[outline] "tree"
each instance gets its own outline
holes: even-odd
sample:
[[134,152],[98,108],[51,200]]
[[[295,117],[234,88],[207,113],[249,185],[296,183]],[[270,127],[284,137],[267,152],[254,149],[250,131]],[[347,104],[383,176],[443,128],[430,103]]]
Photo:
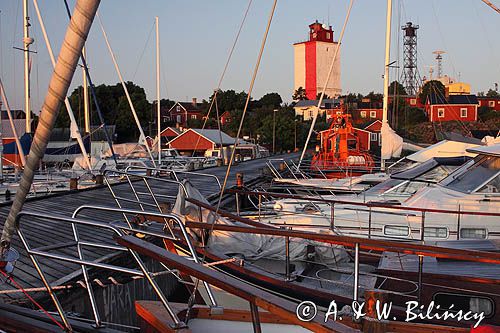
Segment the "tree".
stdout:
[[306,90],[302,87],[298,87],[294,92],[292,96],[293,101],[306,100],[308,99],[306,94]]
[[[217,102],[220,113],[221,112],[236,110],[243,110],[245,105],[246,100],[248,95],[243,91],[237,93],[233,90],[228,90],[224,91],[220,89],[217,93]],[[209,99],[209,103],[213,100],[214,94],[212,94]]]
[[491,89],[490,88],[486,94],[486,97],[500,97],[500,93],[498,93],[498,91]]
[[[327,99],[328,99],[332,98],[325,93],[324,97],[322,98]],[[318,100],[320,99],[321,95],[321,93],[317,93],[316,98]]]
[[445,87],[440,81],[434,80],[432,80],[425,83],[422,88],[419,98],[422,104],[426,104],[428,96],[433,95],[439,96],[440,97],[444,97],[445,95]]
[[382,102],[383,100],[383,94],[379,93],[376,93],[373,91],[369,93],[364,97],[370,99],[371,102]]
[[282,102],[283,102],[281,96],[277,93],[273,92],[275,93],[268,93],[263,96],[259,101],[262,107],[278,108],[280,107]]
[[407,95],[407,93],[403,85],[397,81],[394,81],[390,83],[389,88],[389,95]]

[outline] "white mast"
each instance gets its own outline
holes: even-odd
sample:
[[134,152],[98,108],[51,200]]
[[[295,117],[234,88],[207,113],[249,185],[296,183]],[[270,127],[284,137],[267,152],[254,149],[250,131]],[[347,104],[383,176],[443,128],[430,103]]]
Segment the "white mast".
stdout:
[[29,28],[30,26],[28,12],[28,0],[24,0],[23,3],[24,29],[23,33],[24,55],[24,79],[25,101],[26,127],[26,133],[32,133],[31,125],[31,121],[30,90],[30,82],[29,78],[30,70],[30,65],[29,46],[33,43],[34,39],[29,37]]
[[[383,124],[388,122],[387,116],[388,108],[388,99],[389,77],[390,51],[391,33],[392,6],[392,0],[387,0],[386,30],[385,61],[384,76],[383,99],[383,113],[382,122]],[[385,170],[385,161],[382,157],[381,162],[381,170]],[[383,142],[384,138],[382,135],[381,139]]]
[[0,80],[0,96],[6,110],[9,120],[12,131],[19,154],[20,158],[21,164],[24,167],[26,163],[24,152],[21,145],[13,119],[11,112],[11,111],[7,97],[1,79]]
[[161,165],[161,121],[160,98],[160,56],[159,33],[159,20],[158,16],[155,17],[156,27],[156,78],[157,84],[156,82],[157,104],[157,129],[158,135],[157,139],[158,143],[158,167],[162,166]]
[[[79,145],[89,171],[92,171],[92,167],[90,159],[87,152],[73,112],[68,97],[66,97],[64,101],[68,114],[70,120],[70,124],[71,128],[75,131],[77,141]],[[38,4],[38,0],[33,0],[34,7],[40,24],[41,29],[50,59],[54,69],[56,65],[56,61],[51,45],[40,10]]]
[[[135,121],[140,134],[140,138],[146,138],[144,133],[137,114],[129,93],[120,71],[113,51],[110,44],[106,33],[98,12],[97,11],[96,15],[98,19],[101,30],[106,44],[112,60],[117,74],[124,90],[125,94],[133,115]],[[152,162],[156,168],[156,163],[151,152],[151,150],[148,144],[145,144],[146,148]]]

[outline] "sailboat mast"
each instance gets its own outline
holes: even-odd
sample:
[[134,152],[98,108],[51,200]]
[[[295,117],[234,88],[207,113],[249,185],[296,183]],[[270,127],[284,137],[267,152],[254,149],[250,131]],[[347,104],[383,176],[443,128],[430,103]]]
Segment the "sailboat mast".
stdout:
[[29,35],[29,28],[30,26],[28,12],[28,0],[23,0],[23,7],[24,25],[23,29],[24,59],[24,84],[25,98],[26,130],[27,134],[32,132],[31,125],[31,117],[30,94],[30,77],[29,79],[30,72],[30,63],[29,46],[33,43],[33,39]]
[[155,17],[156,29],[156,82],[157,104],[157,125],[158,139],[157,137],[158,145],[158,167],[162,166],[161,165],[161,119],[160,96],[160,56],[159,33],[159,20],[158,16]]
[[[385,51],[384,81],[383,94],[383,113],[382,122],[383,124],[388,122],[388,116],[387,118],[388,108],[389,70],[390,60],[390,54],[391,32],[392,8],[392,0],[387,0],[386,30]],[[381,170],[385,170],[385,161],[382,157],[381,162]],[[382,142],[384,139],[384,137],[381,137]]]
[[[82,83],[83,87],[84,112],[84,133],[89,135],[90,131],[90,123],[89,102],[89,98],[88,83],[87,79],[86,70],[84,66],[82,68],[82,73],[83,79]],[[87,59],[86,48],[84,47],[82,51],[83,56],[86,60]]]

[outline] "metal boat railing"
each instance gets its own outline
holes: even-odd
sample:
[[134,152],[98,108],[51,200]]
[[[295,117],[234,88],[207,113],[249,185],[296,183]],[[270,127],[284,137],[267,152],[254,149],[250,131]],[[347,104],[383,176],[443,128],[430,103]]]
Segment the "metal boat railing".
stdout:
[[[71,218],[50,214],[43,214],[36,212],[22,211],[17,217],[16,224],[19,237],[54,304],[66,328],[70,330],[71,328],[63,309],[48,281],[47,277],[38,261],[37,257],[80,265],[91,306],[96,327],[101,327],[102,323],[90,281],[88,269],[93,267],[142,277],[146,279],[172,318],[173,322],[180,328],[184,326],[168,303],[167,299],[137,253],[124,247],[116,245],[110,236],[110,243],[87,241],[80,238],[78,226],[84,226],[106,230],[118,237],[131,233],[157,237],[172,240],[181,240],[187,244],[193,261],[200,264],[194,247],[181,219],[176,214],[166,214],[162,208],[161,198],[175,198],[175,196],[161,195],[153,192],[153,184],[174,184],[187,194],[184,184],[178,180],[169,179],[112,170],[114,171],[103,171],[104,181],[108,187],[117,207],[110,207],[91,205],[84,205],[77,208]],[[70,223],[74,241],[41,247],[32,247],[24,231],[22,220],[28,217],[36,217],[52,223]],[[123,252],[127,251],[132,257],[140,270],[103,263],[93,260],[84,259],[84,248],[97,248]],[[104,212],[121,214],[124,219],[124,223],[114,222],[110,223],[78,218],[81,213],[90,210],[96,212]],[[118,175],[125,179],[133,194],[134,199],[118,196],[114,190],[109,179],[110,175]],[[154,218],[163,224],[163,229],[159,232],[151,231],[129,218],[131,216],[140,216]],[[55,250],[63,250],[75,247],[78,253],[77,257],[51,252]],[[210,286],[204,283],[214,310],[218,307]],[[144,184],[148,191],[144,192],[139,188],[139,184]],[[123,207],[127,204],[134,204],[138,209]],[[174,227],[180,231],[181,238],[171,229]]]
[[[465,250],[449,248],[389,240],[368,239],[359,237],[345,236],[296,230],[290,230],[288,225],[286,229],[272,226],[267,224],[244,218],[222,210],[217,210],[218,214],[223,217],[248,225],[244,226],[221,224],[211,224],[187,221],[185,225],[189,228],[230,232],[255,234],[277,236],[284,238],[286,271],[285,274],[285,281],[290,281],[290,272],[288,268],[290,261],[290,238],[296,238],[334,245],[339,245],[354,249],[353,293],[352,300],[358,300],[360,271],[360,249],[375,251],[388,251],[398,253],[417,255],[419,260],[418,271],[418,293],[417,298],[420,302],[422,296],[423,280],[423,257],[431,257],[464,261],[470,261],[494,264],[500,264],[500,254],[489,252],[470,250]],[[215,212],[216,208],[193,199],[186,200],[202,208]],[[473,278],[470,280],[478,280]]]
[[[265,213],[265,209],[269,207],[270,198],[281,199],[291,199],[309,203],[318,211],[324,212],[320,207],[322,205],[330,208],[330,229],[334,230],[336,226],[335,221],[335,209],[341,205],[341,210],[349,210],[368,213],[368,221],[360,221],[367,224],[367,229],[368,238],[372,238],[373,226],[373,214],[390,215],[413,216],[417,218],[410,223],[420,223],[420,233],[419,240],[425,241],[426,216],[431,213],[442,214],[449,217],[456,216],[457,240],[460,239],[460,229],[463,216],[475,216],[496,217],[500,218],[500,213],[461,210],[460,205],[457,210],[426,208],[386,204],[378,202],[362,202],[337,199],[327,199],[322,197],[304,196],[263,191],[249,191],[241,189],[228,189],[226,192],[235,194],[259,197],[257,209],[259,216]],[[278,212],[273,210],[272,213],[279,214],[299,214],[308,215],[307,212],[287,211],[286,210]],[[261,197],[267,198],[267,206],[262,205]],[[316,214],[309,214],[309,216],[319,216]],[[254,201],[248,200],[254,205]],[[287,226],[293,226],[293,224],[287,224]]]

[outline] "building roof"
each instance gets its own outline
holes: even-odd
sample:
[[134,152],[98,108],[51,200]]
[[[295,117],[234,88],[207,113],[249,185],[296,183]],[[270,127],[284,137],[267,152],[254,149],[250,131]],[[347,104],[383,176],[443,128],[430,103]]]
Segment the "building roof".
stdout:
[[442,104],[478,104],[478,100],[476,95],[450,95],[446,100],[445,96],[432,94],[434,95],[429,95],[429,101],[431,105]]
[[[235,140],[236,139],[232,137],[225,133],[221,131],[220,130],[220,135],[218,129],[192,129],[190,130],[194,131],[200,135],[217,144],[220,143],[222,136],[222,144],[225,145],[230,145],[234,144]],[[243,144],[247,142],[241,139],[240,138],[239,143],[239,144]]]
[[[323,99],[321,106],[321,108],[330,108],[340,106],[340,99]],[[319,101],[320,100],[301,100],[296,103],[294,107],[300,107],[317,106]]]
[[[219,129],[196,129],[190,128],[169,142],[173,142],[185,134],[191,131],[203,137],[217,145],[219,145],[222,137],[222,145],[224,146],[233,145],[236,139],[221,131],[219,135]],[[237,142],[240,144],[247,144],[246,140],[241,139]]]
[[201,109],[202,103],[194,102],[176,102],[169,110],[168,112],[170,113],[170,112],[174,111],[176,106],[179,105],[186,111],[189,112],[202,112],[202,107]]
[[166,132],[168,131],[172,131],[175,135],[177,135],[181,134],[181,130],[177,128],[173,127],[168,127],[164,129],[163,129],[160,134],[161,135],[162,135]]

